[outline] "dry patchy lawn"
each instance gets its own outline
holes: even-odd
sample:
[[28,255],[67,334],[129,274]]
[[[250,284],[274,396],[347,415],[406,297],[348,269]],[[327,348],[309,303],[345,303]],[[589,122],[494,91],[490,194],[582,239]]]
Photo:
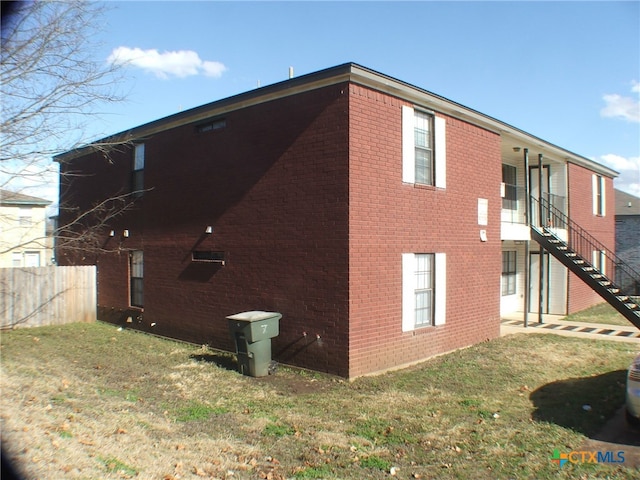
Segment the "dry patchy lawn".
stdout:
[[12,331],[1,334],[2,446],[28,479],[169,479],[340,478],[465,478],[637,478],[637,472],[619,465],[570,465],[560,469],[549,460],[555,448],[567,453],[581,445],[586,436],[595,433],[623,403],[624,370],[634,355],[634,345],[536,334],[509,336],[436,358],[410,369],[350,382],[324,375],[282,367],[273,376],[257,379],[236,374],[232,355],[161,339],[99,323]]

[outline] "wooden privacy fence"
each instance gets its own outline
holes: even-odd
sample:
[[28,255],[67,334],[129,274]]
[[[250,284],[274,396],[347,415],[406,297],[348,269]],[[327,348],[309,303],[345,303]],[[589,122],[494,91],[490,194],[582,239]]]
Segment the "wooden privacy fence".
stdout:
[[97,291],[96,286],[96,266],[51,266],[49,267],[17,268],[0,268],[0,329],[7,329],[51,325],[57,325],[76,322],[91,322],[96,320]]

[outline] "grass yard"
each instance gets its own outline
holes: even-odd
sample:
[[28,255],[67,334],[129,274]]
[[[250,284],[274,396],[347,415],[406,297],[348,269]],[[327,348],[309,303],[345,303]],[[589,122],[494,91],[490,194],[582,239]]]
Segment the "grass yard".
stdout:
[[566,316],[564,320],[589,323],[597,323],[613,325],[632,326],[630,322],[613,308],[612,306],[605,302],[585,310]]
[[273,376],[257,379],[236,374],[231,355],[95,323],[18,330],[2,333],[0,351],[2,359],[1,396],[2,446],[29,478],[66,479],[311,479],[416,478],[509,479],[638,478],[638,472],[619,465],[569,464],[561,468],[550,460],[555,448],[565,454],[580,447],[587,436],[597,432],[624,402],[625,370],[636,352],[633,344],[534,334],[512,335],[436,358],[413,368],[350,382],[320,374],[282,367]]

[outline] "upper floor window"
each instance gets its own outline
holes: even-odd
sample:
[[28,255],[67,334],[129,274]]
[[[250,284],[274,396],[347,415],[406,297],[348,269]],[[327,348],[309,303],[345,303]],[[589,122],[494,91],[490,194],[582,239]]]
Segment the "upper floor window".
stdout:
[[142,196],[144,187],[144,178],[145,148],[145,144],[136,144],[134,150],[134,155],[132,169],[132,191],[135,196]]
[[593,198],[593,214],[599,216],[605,216],[605,192],[604,177],[594,174],[592,176]]
[[446,156],[445,133],[446,123],[444,118],[437,117],[432,114],[417,110],[411,107],[402,106],[403,181],[409,183],[428,185],[445,188],[446,184]]
[[197,133],[203,133],[211,131],[218,130],[222,129],[226,127],[226,119],[222,118],[214,120],[201,124],[197,125],[196,128]]
[[20,207],[19,210],[19,225],[22,226],[28,226],[32,225],[32,208],[30,207]]

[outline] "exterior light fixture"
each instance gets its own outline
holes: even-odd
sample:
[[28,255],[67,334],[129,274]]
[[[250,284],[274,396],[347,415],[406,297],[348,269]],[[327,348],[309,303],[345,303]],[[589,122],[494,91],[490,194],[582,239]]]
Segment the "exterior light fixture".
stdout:
[[211,226],[207,226],[205,230],[205,234],[212,234],[213,232],[213,227]]
[[126,228],[123,232],[123,236],[124,238],[128,238],[129,236],[129,230],[127,229]]
[[520,152],[521,148],[519,147],[513,147],[513,151],[517,153]]
[[113,237],[115,236],[115,232],[114,230],[110,230],[109,235],[109,237]]

